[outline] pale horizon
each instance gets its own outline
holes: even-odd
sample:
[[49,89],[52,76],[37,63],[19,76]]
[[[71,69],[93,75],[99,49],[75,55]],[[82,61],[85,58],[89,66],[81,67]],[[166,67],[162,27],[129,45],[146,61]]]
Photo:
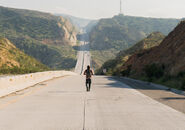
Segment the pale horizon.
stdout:
[[[81,18],[88,19],[92,19],[109,18],[119,14],[120,6],[119,7],[120,1],[121,0],[108,0],[110,1],[102,0],[78,0],[74,1],[70,0],[67,1],[63,0],[44,0],[46,1],[40,0],[41,1],[35,0],[30,1],[24,0],[1,0],[0,2],[0,6],[12,8],[22,9],[26,9],[38,11],[46,12],[54,14],[65,14]],[[134,0],[122,0],[122,5],[123,11],[122,11],[124,15],[129,16],[147,17],[154,18],[173,18],[180,19],[185,17],[185,9],[183,5],[185,5],[185,1],[181,0],[171,1],[173,0],[162,0],[164,1],[157,0],[153,1],[151,0],[142,0],[138,1]]]

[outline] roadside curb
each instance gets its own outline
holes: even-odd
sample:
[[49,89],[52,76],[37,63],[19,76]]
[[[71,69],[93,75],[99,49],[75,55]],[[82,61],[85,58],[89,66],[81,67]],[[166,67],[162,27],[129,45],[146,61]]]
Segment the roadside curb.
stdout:
[[40,72],[27,74],[21,75],[9,76],[5,76],[0,78],[0,98],[15,92],[22,90],[31,86],[33,86],[39,83],[52,79],[57,78],[62,76],[71,75],[75,75],[77,74],[69,71],[47,71],[45,72]]
[[185,97],[185,91],[178,90],[173,88],[166,87],[166,86],[153,83],[149,82],[147,82],[139,80],[133,79],[126,77],[119,77],[117,78],[129,80],[135,82],[145,84],[159,89],[164,90],[170,91],[177,94],[182,95],[184,95]]

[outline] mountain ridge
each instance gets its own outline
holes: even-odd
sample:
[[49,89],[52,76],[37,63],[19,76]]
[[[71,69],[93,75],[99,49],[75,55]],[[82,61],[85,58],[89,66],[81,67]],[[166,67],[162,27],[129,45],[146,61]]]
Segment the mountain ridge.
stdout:
[[97,23],[90,32],[89,34],[90,44],[91,51],[93,60],[95,64],[96,68],[98,68],[107,60],[115,58],[116,55],[119,51],[127,49],[148,35],[153,32],[161,32],[166,35],[177,25],[180,20],[176,19],[159,19],[151,18],[137,17],[129,16],[117,15],[112,18],[108,18],[99,20],[98,25]]
[[58,17],[51,14],[37,11],[27,10],[22,9],[6,8],[1,6],[0,9],[0,36],[8,38],[12,42],[20,49],[29,55],[35,58],[44,64],[52,68],[57,69],[70,69],[75,66],[76,58],[76,52],[73,48],[73,45],[76,45],[76,40],[77,42],[76,35],[77,33],[72,24],[67,20],[62,17]]

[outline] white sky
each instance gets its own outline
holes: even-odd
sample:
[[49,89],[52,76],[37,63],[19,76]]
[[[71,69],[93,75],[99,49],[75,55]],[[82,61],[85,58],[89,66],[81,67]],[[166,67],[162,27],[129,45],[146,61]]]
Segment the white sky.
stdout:
[[[96,19],[108,17],[111,17],[119,13],[119,6],[120,0],[0,0],[0,6],[19,8],[37,10],[54,13],[61,13],[68,14],[79,17],[92,19]],[[123,2],[123,10],[124,14],[128,15],[137,16],[151,17],[172,18],[181,18],[185,17],[185,0],[122,0]]]

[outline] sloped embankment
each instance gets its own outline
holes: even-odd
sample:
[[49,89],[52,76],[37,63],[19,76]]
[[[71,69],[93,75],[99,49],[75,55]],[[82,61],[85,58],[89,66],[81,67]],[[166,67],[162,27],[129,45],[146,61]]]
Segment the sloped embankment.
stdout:
[[137,74],[141,74],[142,72],[142,71],[146,65],[155,64],[159,64],[164,66],[165,72],[171,75],[176,75],[180,72],[185,71],[185,21],[183,21],[166,37],[160,45],[149,50],[143,51],[133,55],[129,59],[126,63],[124,67],[132,66],[132,70],[136,72]]
[[185,21],[182,21],[163,41],[159,46],[137,53],[130,57],[126,63],[122,66],[122,73],[123,75],[127,74],[127,76],[130,76],[138,79],[147,80],[157,83],[166,85],[167,86],[171,87],[185,90]]
[[76,61],[76,52],[72,47],[76,42],[76,31],[73,25],[67,20],[62,17],[58,17],[51,14],[37,11],[18,9],[8,8],[0,6],[0,36],[8,38],[12,42],[14,43],[16,47],[23,51],[28,55],[30,55],[51,68],[58,69],[69,69],[74,68]]
[[130,56],[131,56],[135,53],[139,52],[143,50],[146,50],[159,45],[165,37],[162,33],[158,32],[154,32],[152,33],[142,40],[137,43],[133,46],[126,50],[124,50],[120,51],[115,59],[111,60],[108,61],[104,63],[102,67],[98,70],[98,73],[102,73],[103,69],[106,69],[107,70],[107,74],[112,75],[112,74],[115,75],[120,75],[121,70],[122,71],[121,67],[123,66]]
[[0,74],[8,74],[27,73],[41,71],[48,70],[48,67],[47,67],[35,59],[27,55],[23,52],[21,51],[12,44],[9,40],[4,38],[0,38]]

